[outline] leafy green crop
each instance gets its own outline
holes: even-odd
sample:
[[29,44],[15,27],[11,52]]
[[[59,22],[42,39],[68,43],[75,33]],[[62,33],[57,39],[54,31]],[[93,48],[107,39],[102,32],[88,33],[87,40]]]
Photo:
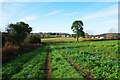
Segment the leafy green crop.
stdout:
[[79,78],[83,79],[82,75],[77,72],[64,58],[61,54],[57,53],[59,52],[55,50],[51,52],[51,58],[50,56],[51,60],[50,63],[51,61],[51,77],[54,78]]
[[99,79],[120,79],[120,63],[119,58],[120,54],[118,46],[120,46],[118,43],[118,40],[113,40],[115,41],[104,41],[90,42],[86,42],[70,43],[56,43],[50,46],[53,48],[59,51],[60,52],[56,52],[56,54],[61,53],[79,65],[79,67],[91,74],[93,74],[94,78]]
[[[71,64],[69,61],[66,60],[68,59],[77,64],[80,69],[85,71],[88,73],[93,75],[95,79],[96,80],[101,80],[99,79],[108,80],[116,80],[120,79],[120,49],[119,51],[120,45],[120,41],[116,40],[111,40],[113,41],[105,41],[81,42],[77,42],[65,43],[67,42],[59,43],[52,43],[48,46],[49,45],[43,46],[41,47],[32,52],[23,54],[13,59],[7,63],[4,63],[2,69],[2,76],[4,80],[6,80],[6,78],[13,78],[17,79],[22,78],[45,78],[46,76],[46,71],[45,73],[46,65],[46,61],[48,50],[49,48],[50,52],[50,77],[53,78],[77,78],[84,79],[83,75],[78,72]],[[67,56],[67,59],[66,58]]]
[[38,77],[43,78],[47,77],[46,76],[44,69],[45,69],[45,62],[47,54],[47,49],[49,48],[44,47],[40,47],[42,48],[39,48],[32,52],[28,53],[26,53],[22,55],[19,57],[18,57],[12,61],[8,63],[3,64],[3,68],[2,75],[3,79],[8,78],[37,78],[35,77],[40,78]]

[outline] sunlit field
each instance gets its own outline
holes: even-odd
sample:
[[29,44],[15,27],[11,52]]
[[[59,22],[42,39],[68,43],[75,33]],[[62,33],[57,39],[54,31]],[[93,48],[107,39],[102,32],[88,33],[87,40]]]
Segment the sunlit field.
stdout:
[[[120,45],[117,43],[120,41],[116,40],[112,40],[114,41],[106,41],[80,42],[72,42],[52,43],[48,45],[48,44],[33,51],[28,53],[25,53],[8,62],[3,64],[3,70],[2,75],[3,73],[3,79],[7,78],[5,77],[14,78],[46,78],[46,77],[48,74],[47,69],[47,65],[46,61],[48,57],[47,58],[48,53],[50,53],[49,62],[50,62],[49,66],[50,68],[49,77],[52,78],[75,78],[88,79],[86,78],[93,79],[112,79],[116,78],[116,79],[120,78],[120,60],[119,62],[120,49],[119,51]],[[68,39],[70,39],[69,37]]]

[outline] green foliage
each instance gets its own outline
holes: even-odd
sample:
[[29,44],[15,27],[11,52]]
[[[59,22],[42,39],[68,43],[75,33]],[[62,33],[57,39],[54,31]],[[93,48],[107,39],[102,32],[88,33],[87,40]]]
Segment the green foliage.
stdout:
[[[23,78],[45,78],[46,74],[45,73],[45,62],[47,55],[48,51],[47,51],[49,47],[50,53],[50,60],[51,78],[82,78],[82,80],[83,80],[83,76],[73,67],[70,64],[64,57],[66,57],[72,61],[72,62],[77,64],[79,68],[93,75],[95,79],[96,80],[104,79],[105,80],[116,80],[120,79],[120,64],[119,57],[120,55],[118,49],[120,46],[120,44],[118,44],[119,41],[117,40],[113,40],[115,41],[104,41],[88,42],[84,42],[58,43],[53,43],[49,46],[44,46],[39,48],[34,51],[29,53],[23,54],[8,62],[3,64],[2,73],[3,78],[6,80],[5,78],[16,78],[14,79]],[[62,54],[64,55],[61,55]]]
[[26,37],[32,30],[31,26],[30,28],[29,25],[23,22],[18,22],[14,24],[13,23],[9,24],[7,28],[6,29],[6,30],[8,34],[7,40],[12,42],[13,43],[17,45],[19,45],[23,42]]
[[4,47],[4,46],[7,41],[6,42],[7,33],[2,33],[1,37],[2,35],[2,47]]
[[71,27],[71,28],[76,35],[75,35],[77,39],[78,42],[80,36],[85,37],[85,33],[84,33],[83,29],[82,25],[83,27],[83,23],[80,19],[79,21],[74,21]]
[[41,43],[41,37],[38,35],[32,34],[28,36],[27,36],[25,40],[24,41],[25,43],[32,44]]
[[46,75],[44,70],[43,72],[44,67],[45,69],[45,62],[47,54],[47,49],[49,48],[44,47],[40,47],[42,48],[39,48],[34,51],[29,53],[25,53],[21,55],[20,55],[14,59],[8,62],[9,63],[4,63],[2,69],[2,78],[6,80],[6,78],[10,78],[9,79],[13,78],[17,79],[22,78],[45,78]]
[[80,73],[76,71],[64,58],[65,57],[61,57],[63,56],[57,52],[59,51],[53,50],[51,53],[50,61],[51,59],[50,64],[51,62],[51,78],[80,78],[84,80],[82,75],[80,74],[78,74]]
[[[55,43],[52,45],[51,46],[52,48],[57,49],[60,51],[53,54],[56,55],[54,54],[59,55],[61,55],[57,53],[63,53],[64,57],[65,56],[74,62],[79,65],[80,68],[93,75],[95,79],[95,80],[100,79],[111,79],[111,80],[115,79],[119,79],[120,77],[120,72],[119,68],[120,64],[119,58],[120,54],[117,52],[115,51],[118,51],[118,45],[119,47],[118,40],[114,41],[105,41],[89,42],[84,42],[78,43],[80,42],[74,43]],[[60,62],[61,60],[57,61],[56,62]],[[64,63],[66,62],[64,61],[63,61]],[[56,58],[58,57],[53,57]],[[55,61],[53,62],[55,63]]]

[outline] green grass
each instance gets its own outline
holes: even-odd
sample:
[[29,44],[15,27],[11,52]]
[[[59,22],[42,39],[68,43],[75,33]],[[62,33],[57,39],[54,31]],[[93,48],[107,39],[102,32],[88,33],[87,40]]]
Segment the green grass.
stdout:
[[48,48],[46,46],[42,46],[44,47],[41,47],[37,49],[36,50],[29,53],[25,53],[20,56],[15,58],[15,59],[12,60],[7,63],[4,63],[2,69],[2,75],[4,79],[7,78],[31,78],[38,77],[45,78],[45,74],[46,75],[44,71],[42,69],[46,68],[45,67],[45,62],[47,54],[47,52]]

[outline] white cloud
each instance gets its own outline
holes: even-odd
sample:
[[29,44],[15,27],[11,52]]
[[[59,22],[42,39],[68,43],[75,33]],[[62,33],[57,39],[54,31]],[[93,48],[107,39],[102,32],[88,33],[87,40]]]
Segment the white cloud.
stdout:
[[44,16],[47,16],[45,17],[55,15],[61,13],[63,11],[57,10],[55,11],[50,12]]
[[101,23],[105,23],[110,24],[108,23],[114,24],[118,24],[118,20],[107,20],[109,21],[105,21]]
[[0,2],[3,2],[3,0],[0,0]]
[[26,21],[24,22],[31,21],[37,19],[37,17],[35,16],[25,16],[25,17],[20,19],[20,21]]
[[70,16],[78,14],[80,12],[75,12],[71,13],[65,14],[66,16]]
[[85,20],[99,18],[106,17],[114,15],[117,15],[118,13],[118,5],[112,5],[114,6],[110,6],[104,9],[97,12],[92,13],[86,16],[83,16],[81,19]]
[[107,33],[110,28],[113,27],[117,30],[116,31],[117,33],[118,25],[118,4],[116,5],[114,5],[106,7],[105,8],[100,10],[96,12],[90,13],[88,15],[84,16],[81,18],[79,19],[82,20],[83,20],[85,25],[85,27],[84,28],[88,30],[93,30],[94,32],[94,34],[98,34]]

